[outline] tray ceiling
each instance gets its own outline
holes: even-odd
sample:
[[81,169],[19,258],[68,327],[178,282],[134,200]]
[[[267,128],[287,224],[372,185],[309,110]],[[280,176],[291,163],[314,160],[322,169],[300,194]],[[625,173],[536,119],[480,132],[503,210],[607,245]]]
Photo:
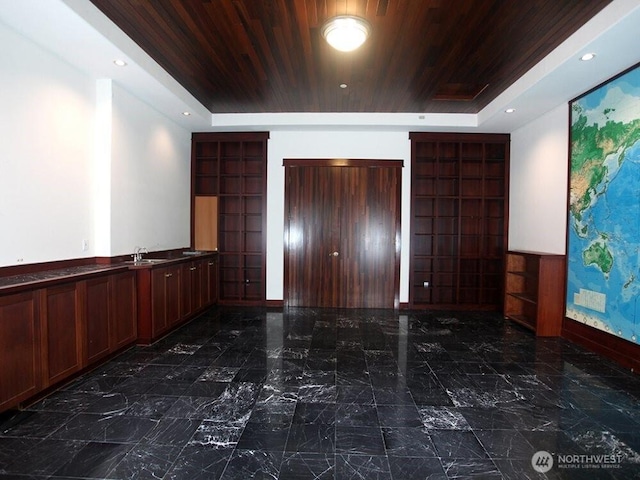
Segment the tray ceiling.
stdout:
[[[477,113],[608,4],[610,0],[422,0],[90,0],[212,113],[315,112],[374,112]],[[360,50],[349,53],[338,52],[327,45],[320,33],[321,26],[330,16],[352,14],[366,18],[372,25],[372,35]]]

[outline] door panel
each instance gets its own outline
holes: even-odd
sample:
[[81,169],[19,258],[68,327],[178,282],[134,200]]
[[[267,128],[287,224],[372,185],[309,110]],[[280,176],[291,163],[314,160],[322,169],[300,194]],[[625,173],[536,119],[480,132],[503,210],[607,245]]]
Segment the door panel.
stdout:
[[399,270],[400,162],[393,162],[393,167],[380,166],[381,162],[375,162],[375,167],[360,163],[348,166],[313,166],[303,165],[289,166],[286,170],[286,202],[288,213],[286,233],[285,280],[285,302],[287,306],[366,308],[398,308]]
[[288,306],[337,306],[340,279],[333,274],[338,258],[333,256],[333,252],[340,248],[339,201],[336,201],[340,192],[339,169],[330,167],[306,167],[287,169],[290,176],[287,180],[289,209],[288,235],[286,246],[288,253]]
[[399,215],[399,168],[358,167],[356,168],[343,168],[343,206],[341,214],[341,237],[342,285],[341,306],[352,308],[395,308],[397,294],[396,289],[399,278],[396,263],[396,232]]

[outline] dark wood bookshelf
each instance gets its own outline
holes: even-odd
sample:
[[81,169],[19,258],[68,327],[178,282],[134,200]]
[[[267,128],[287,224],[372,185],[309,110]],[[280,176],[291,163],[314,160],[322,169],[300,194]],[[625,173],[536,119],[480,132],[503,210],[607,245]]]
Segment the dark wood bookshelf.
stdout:
[[409,303],[411,308],[465,308],[500,309],[502,301],[503,262],[507,236],[508,196],[509,135],[492,134],[411,133],[412,161],[410,282]]
[[[220,304],[239,305],[263,305],[266,299],[266,170],[268,133],[264,132],[246,133],[193,133],[192,145],[193,196],[216,196],[218,200],[217,207],[217,231],[219,259],[218,298]],[[192,232],[197,228],[198,218],[193,217]]]
[[564,314],[564,292],[565,256],[539,252],[517,251],[508,251],[506,255],[505,268],[505,282],[504,313],[505,317],[534,331],[537,336],[560,336],[562,331],[562,325]]

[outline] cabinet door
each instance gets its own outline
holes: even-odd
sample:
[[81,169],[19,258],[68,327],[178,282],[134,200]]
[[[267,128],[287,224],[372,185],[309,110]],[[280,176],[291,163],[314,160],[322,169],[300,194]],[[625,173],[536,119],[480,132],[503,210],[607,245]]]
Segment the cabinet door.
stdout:
[[192,301],[194,306],[194,310],[200,310],[205,305],[207,294],[207,280],[206,276],[207,272],[207,260],[200,260],[195,263],[196,270],[193,272],[192,291]]
[[110,305],[109,301],[110,291],[109,275],[92,279],[86,281],[86,297],[85,308],[86,330],[84,352],[84,366],[88,365],[96,361],[110,352],[110,327],[109,323],[110,313]]
[[207,272],[207,260],[198,260],[183,265],[182,270],[182,293],[183,307],[182,316],[183,318],[193,314],[202,308],[207,296],[206,290],[207,286],[206,272]]
[[35,394],[40,389],[41,371],[40,338],[40,323],[37,312],[37,308],[33,292],[0,297],[0,363],[2,370],[0,377],[0,411],[15,405],[19,402]]
[[135,341],[137,337],[136,306],[136,288],[135,273],[130,271],[111,276],[111,350],[114,351]]
[[165,276],[165,302],[166,322],[169,327],[180,322],[182,318],[181,297],[181,268],[178,264],[177,266],[168,267]]
[[154,268],[152,271],[152,337],[156,338],[172,326],[176,324],[182,319],[183,309],[182,305],[183,293],[181,282],[181,265],[176,265],[163,268]]
[[218,273],[217,268],[217,258],[213,258],[206,261],[206,278],[205,305],[214,305],[217,301],[217,277]]
[[182,283],[182,317],[188,317],[195,309],[193,296],[194,284],[194,272],[196,268],[193,262],[183,263],[181,267]]
[[43,355],[44,387],[49,386],[61,380],[80,369],[82,365],[82,353],[83,347],[80,334],[81,330],[82,304],[76,282],[55,287],[43,289],[41,299],[41,307],[43,331],[42,345]]
[[171,274],[167,268],[154,268],[152,271],[151,287],[152,307],[152,320],[151,337],[154,338],[166,330],[168,327],[166,307],[167,300],[166,285],[167,276]]

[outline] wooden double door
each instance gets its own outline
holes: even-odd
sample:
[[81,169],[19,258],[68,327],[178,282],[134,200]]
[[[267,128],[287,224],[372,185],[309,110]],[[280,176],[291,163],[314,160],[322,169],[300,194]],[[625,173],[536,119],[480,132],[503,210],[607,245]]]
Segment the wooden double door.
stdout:
[[285,305],[290,307],[399,308],[400,229],[400,214],[402,161],[387,160],[379,161],[357,160],[285,160],[285,199],[286,205],[285,238]]

